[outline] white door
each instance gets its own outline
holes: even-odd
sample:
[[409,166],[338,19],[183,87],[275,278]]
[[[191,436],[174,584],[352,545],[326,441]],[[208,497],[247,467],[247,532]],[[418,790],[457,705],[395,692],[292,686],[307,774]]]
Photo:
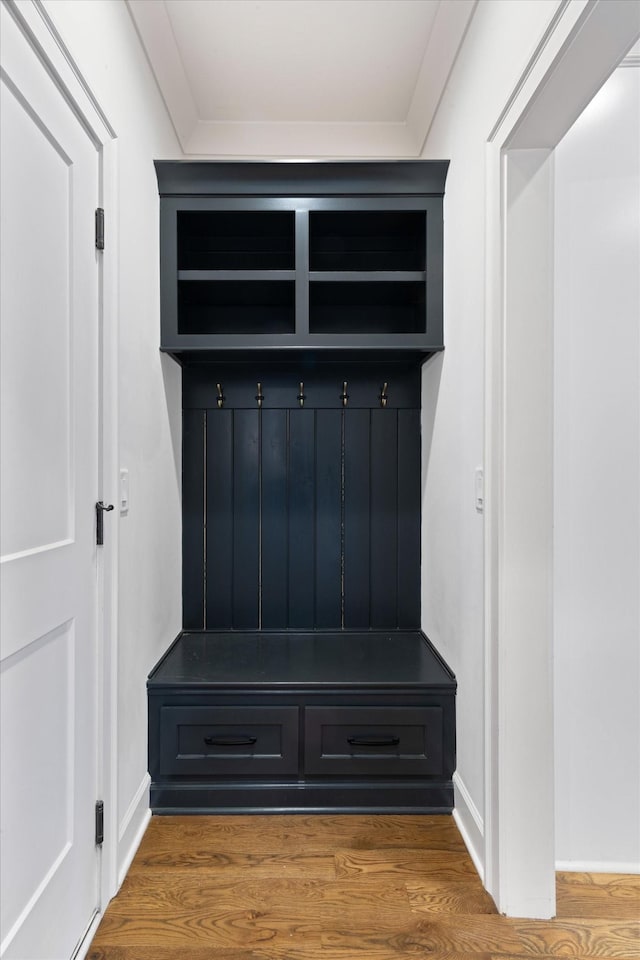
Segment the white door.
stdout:
[[98,258],[94,241],[94,211],[98,204],[99,160],[97,149],[36,53],[2,3],[0,138],[1,212],[1,397],[0,580],[1,597],[0,672],[1,800],[1,957],[13,960],[68,960],[87,929],[99,905],[99,851],[94,842],[98,771],[97,576],[94,505],[98,494],[98,331],[99,309]]

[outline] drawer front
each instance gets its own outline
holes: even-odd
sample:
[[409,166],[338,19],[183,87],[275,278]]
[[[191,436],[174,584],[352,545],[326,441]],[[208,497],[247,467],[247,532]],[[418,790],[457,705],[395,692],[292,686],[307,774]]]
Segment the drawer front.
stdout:
[[425,707],[339,707],[310,707],[305,710],[305,773],[312,775],[330,774],[348,776],[372,775],[389,776],[441,775],[443,766],[443,709],[438,706]]
[[160,710],[160,775],[171,776],[215,775],[232,776],[290,775],[298,772],[298,707],[223,707],[163,706]]

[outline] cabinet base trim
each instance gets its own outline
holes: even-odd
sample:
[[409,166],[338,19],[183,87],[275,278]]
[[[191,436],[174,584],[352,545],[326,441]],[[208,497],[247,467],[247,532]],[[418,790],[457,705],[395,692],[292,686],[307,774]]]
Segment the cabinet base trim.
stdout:
[[396,784],[364,783],[300,784],[250,784],[228,783],[212,785],[192,784],[153,784],[151,790],[151,806],[153,814],[197,814],[207,813],[230,814],[286,813],[359,814],[422,814],[451,813],[453,808],[453,786],[450,780],[431,784],[400,783]]

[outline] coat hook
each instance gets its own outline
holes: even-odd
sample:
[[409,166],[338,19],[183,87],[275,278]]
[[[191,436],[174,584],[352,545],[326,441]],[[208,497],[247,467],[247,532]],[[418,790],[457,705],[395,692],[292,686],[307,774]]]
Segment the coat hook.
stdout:
[[384,382],[381,392],[380,397],[380,404],[382,408],[386,408],[388,399],[387,394],[388,382]]
[[224,404],[225,398],[223,392],[221,383],[216,383],[217,395],[217,405],[218,409],[222,409]]
[[299,403],[300,408],[303,408],[306,397],[304,393],[304,384],[301,380],[299,383],[299,393],[297,398]]
[[346,407],[348,402],[349,396],[347,392],[347,381],[343,381],[343,387],[341,397],[343,407]]
[[263,403],[262,384],[261,382],[257,382],[257,394],[255,398],[256,399],[258,408],[262,408]]

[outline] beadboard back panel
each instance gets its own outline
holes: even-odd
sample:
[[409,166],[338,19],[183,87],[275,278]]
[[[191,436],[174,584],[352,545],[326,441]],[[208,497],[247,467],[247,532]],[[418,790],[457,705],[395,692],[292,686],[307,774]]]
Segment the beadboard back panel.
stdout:
[[413,629],[420,627],[420,371],[415,364],[327,363],[312,361],[306,364],[186,363],[183,372],[183,583],[184,629],[289,629],[376,630]]

